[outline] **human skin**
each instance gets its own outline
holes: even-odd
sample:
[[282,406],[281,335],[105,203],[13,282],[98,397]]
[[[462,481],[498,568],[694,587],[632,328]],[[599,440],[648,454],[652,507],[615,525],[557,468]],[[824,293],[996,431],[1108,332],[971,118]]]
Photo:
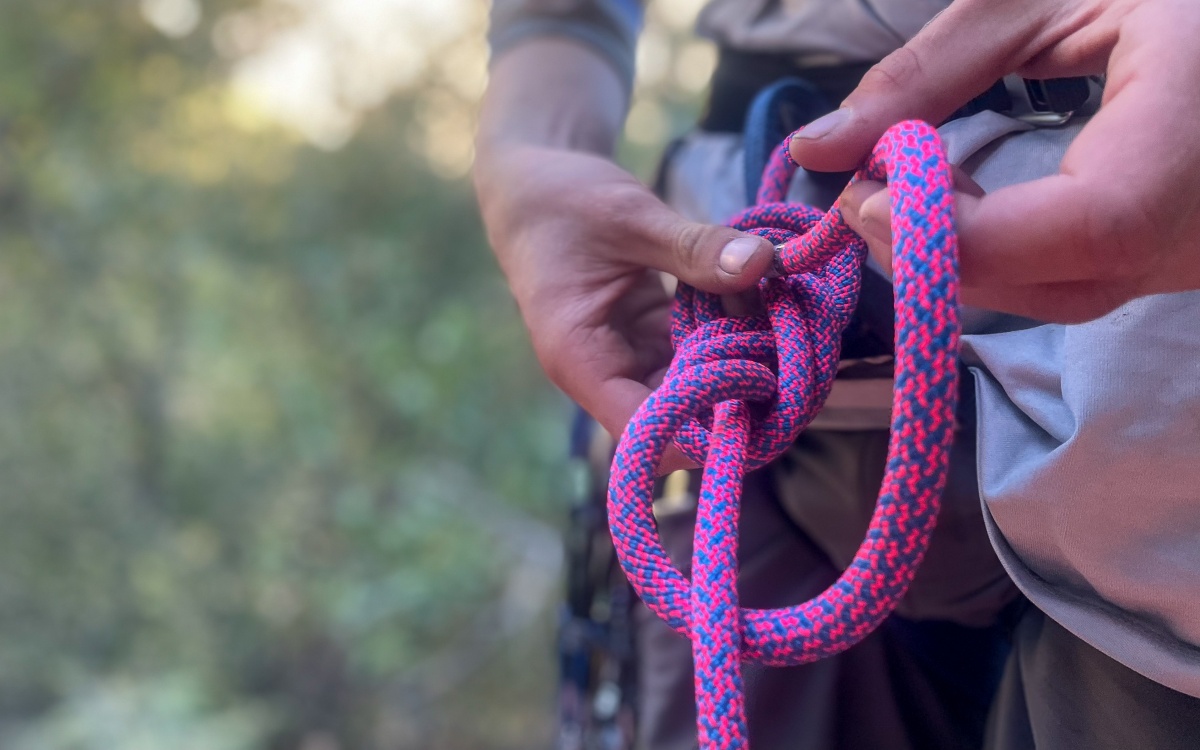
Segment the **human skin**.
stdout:
[[[905,46],[872,69],[835,115],[813,123],[792,140],[792,154],[799,164],[817,170],[841,170],[856,167],[890,124],[913,117],[937,123],[1003,75],[1016,71],[1028,79],[1107,74],[1102,107],[1072,142],[1056,175],[977,196],[961,191],[957,201],[963,299],[971,304],[1053,322],[1078,322],[1104,315],[1135,296],[1200,289],[1200,63],[1200,3],[1195,0],[958,0]],[[891,261],[888,197],[883,185],[865,182],[852,187],[842,198],[847,222],[866,239],[873,255],[887,268]]]
[[[1073,322],[1100,316],[1135,296],[1200,288],[1200,53],[1200,3],[1195,0],[958,0],[907,45],[875,67],[832,119],[813,123],[791,142],[795,160],[821,172],[853,169],[890,124],[913,117],[938,122],[1008,72],[1041,78],[1108,73],[1103,107],[1071,144],[1058,175],[984,194],[964,179],[957,200],[964,302],[1048,321]],[[622,83],[610,65],[588,47],[565,39],[545,38],[524,42],[496,60],[481,117],[474,179],[489,239],[524,317],[538,358],[551,379],[613,434],[618,435],[670,362],[669,301],[656,272],[666,272],[707,291],[731,295],[752,288],[770,266],[770,243],[728,228],[695,224],[679,217],[610,159],[628,105]],[[887,193],[879,184],[863,183],[850,188],[841,201],[847,220],[886,268],[890,266]],[[682,457],[671,453],[660,469],[681,466]]]
[[[730,295],[752,288],[771,265],[773,248],[767,240],[726,227],[700,224],[683,219],[610,158],[626,112],[626,90],[610,64],[586,47],[570,41],[549,38],[529,41],[496,61],[482,111],[474,178],[489,239],[530,332],[535,352],[550,378],[615,436],[619,434],[670,363],[670,300],[658,272],[668,273],[706,291]],[[687,464],[673,449],[660,467],[664,471]]]

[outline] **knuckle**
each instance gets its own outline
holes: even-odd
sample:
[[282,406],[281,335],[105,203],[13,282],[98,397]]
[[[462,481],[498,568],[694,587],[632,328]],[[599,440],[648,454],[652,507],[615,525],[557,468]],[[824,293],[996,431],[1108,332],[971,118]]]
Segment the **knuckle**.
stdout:
[[642,185],[619,182],[608,186],[602,200],[584,205],[582,209],[592,214],[607,225],[621,225],[639,219],[645,211],[649,201],[655,200]]
[[617,183],[607,186],[602,195],[593,196],[593,200],[580,207],[581,214],[587,217],[587,221],[603,244],[616,250],[627,250],[636,245],[640,249],[655,241],[655,219],[658,199],[640,184]]
[[681,223],[671,231],[670,244],[673,255],[681,268],[691,268],[695,266],[698,259],[699,252],[705,233],[705,226],[687,221]]
[[923,76],[923,65],[920,55],[908,46],[896,50],[874,66],[864,75],[860,88],[877,92],[887,92],[909,87]]

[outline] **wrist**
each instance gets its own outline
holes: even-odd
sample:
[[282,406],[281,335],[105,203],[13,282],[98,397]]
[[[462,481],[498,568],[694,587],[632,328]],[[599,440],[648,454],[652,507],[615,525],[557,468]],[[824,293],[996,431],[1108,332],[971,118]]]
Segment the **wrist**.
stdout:
[[483,103],[477,140],[477,152],[485,161],[495,151],[514,146],[537,146],[611,156],[627,110],[628,98],[624,84],[608,62],[585,44],[567,39],[548,37],[532,39],[507,51],[493,63],[490,83]]

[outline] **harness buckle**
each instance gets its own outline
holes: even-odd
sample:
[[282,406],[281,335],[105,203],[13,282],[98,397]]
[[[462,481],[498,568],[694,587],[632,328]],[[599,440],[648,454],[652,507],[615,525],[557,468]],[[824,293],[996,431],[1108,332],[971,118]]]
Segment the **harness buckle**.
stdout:
[[1047,79],[1043,80],[1024,79],[1011,74],[1003,79],[1003,84],[1011,103],[1011,110],[1005,114],[1037,127],[1057,127],[1065,124],[1078,112],[1098,102],[1104,86],[1088,78],[1082,77]]

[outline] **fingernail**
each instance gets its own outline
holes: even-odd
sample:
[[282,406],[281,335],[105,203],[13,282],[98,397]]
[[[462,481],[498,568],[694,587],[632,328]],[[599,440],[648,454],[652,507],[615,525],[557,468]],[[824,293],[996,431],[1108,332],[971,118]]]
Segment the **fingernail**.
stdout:
[[724,246],[719,259],[719,266],[725,272],[731,275],[736,275],[742,272],[751,258],[763,243],[760,239],[748,237],[742,237],[733,240]]
[[813,121],[794,134],[794,138],[805,140],[816,140],[825,136],[846,123],[852,115],[850,108],[840,108]]

